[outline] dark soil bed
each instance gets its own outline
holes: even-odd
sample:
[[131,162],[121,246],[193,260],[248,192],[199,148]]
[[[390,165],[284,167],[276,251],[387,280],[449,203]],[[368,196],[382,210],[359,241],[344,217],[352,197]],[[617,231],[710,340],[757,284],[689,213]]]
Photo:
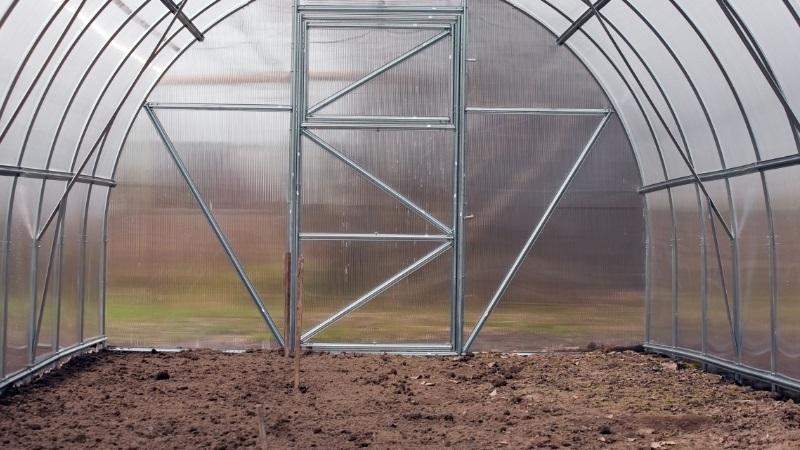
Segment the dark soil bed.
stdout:
[[207,351],[193,351],[174,354],[102,353],[81,357],[37,382],[0,398],[0,447],[16,449],[51,448],[136,448],[140,449],[197,448],[252,448],[258,446],[258,404],[264,404],[269,448],[446,448],[749,448],[798,448],[800,437],[800,407],[791,401],[776,401],[770,393],[737,386],[711,374],[658,357],[629,352],[552,353],[532,356],[480,355],[470,358],[309,354],[302,359],[303,393],[291,391],[291,360],[271,351],[229,354]]

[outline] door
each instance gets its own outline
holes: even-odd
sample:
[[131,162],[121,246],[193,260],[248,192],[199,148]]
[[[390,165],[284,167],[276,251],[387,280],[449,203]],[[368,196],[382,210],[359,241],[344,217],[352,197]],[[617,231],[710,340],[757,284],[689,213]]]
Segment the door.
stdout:
[[[295,24],[294,99],[294,137],[292,167],[290,243],[292,258],[292,306],[302,294],[302,344],[320,349],[420,352],[427,353],[458,351],[461,345],[461,320],[462,137],[463,109],[462,12],[460,8],[393,8],[339,7],[327,5],[298,7]],[[297,326],[296,314],[289,323]],[[302,259],[302,276],[297,274]]]

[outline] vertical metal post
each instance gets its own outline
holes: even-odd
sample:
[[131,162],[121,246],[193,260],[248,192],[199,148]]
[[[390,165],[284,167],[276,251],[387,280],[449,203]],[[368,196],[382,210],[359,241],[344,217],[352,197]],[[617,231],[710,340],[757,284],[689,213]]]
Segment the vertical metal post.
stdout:
[[704,204],[701,200],[697,186],[696,191],[698,195],[698,206],[700,233],[701,273],[701,333],[701,351],[704,355],[708,353],[708,263],[707,238],[707,229],[706,212]]
[[[298,8],[298,0],[293,0],[292,68],[291,87],[291,98],[292,112],[291,121],[290,176],[288,192],[289,196],[289,239],[290,269],[289,291],[290,299],[288,313],[288,325],[287,336],[294,336],[298,334],[296,329],[297,321],[296,312],[298,281],[297,276],[299,265],[298,257],[300,250],[300,200],[301,178],[301,126],[305,112],[304,91],[304,34],[302,30],[302,16]],[[286,342],[290,353],[294,352],[296,339],[292,338]]]
[[454,59],[453,86],[453,118],[456,128],[456,134],[454,154],[453,189],[453,247],[452,251],[453,279],[453,293],[451,331],[451,341],[453,352],[463,353],[464,305],[463,287],[464,283],[464,263],[463,250],[464,246],[465,170],[465,154],[466,144],[465,139],[466,103],[465,92],[466,57],[465,50],[466,46],[467,24],[466,2],[463,2],[464,10],[455,28],[455,34],[453,38]]

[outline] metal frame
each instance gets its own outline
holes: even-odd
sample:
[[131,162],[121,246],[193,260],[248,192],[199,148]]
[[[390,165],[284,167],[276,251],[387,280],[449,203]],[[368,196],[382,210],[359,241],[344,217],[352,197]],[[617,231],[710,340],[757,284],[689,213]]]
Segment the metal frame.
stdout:
[[[463,127],[465,107],[464,96],[464,60],[465,18],[460,16],[463,9],[456,9],[388,7],[376,9],[357,7],[326,7],[322,9],[303,7],[295,4],[295,19],[292,102],[295,107],[293,118],[293,154],[291,170],[290,239],[291,268],[290,335],[294,335],[295,321],[294,314],[297,292],[297,264],[303,240],[414,241],[439,241],[444,243],[310,329],[300,337],[302,343],[315,347],[356,349],[368,347],[372,350],[407,351],[409,346],[377,345],[371,347],[358,344],[310,343],[312,338],[349,313],[361,307],[448,250],[453,249],[453,277],[450,343],[446,346],[449,352],[460,352],[463,315],[461,286],[463,274],[461,250],[463,244],[462,229],[463,223]],[[453,227],[447,225],[342,153],[313,132],[313,128],[451,130],[455,132],[453,202]],[[303,139],[318,146],[423,219],[443,234],[433,235],[310,233],[300,232],[301,181],[300,174],[302,165]],[[405,61],[447,38],[451,39],[454,57],[451,72],[451,103],[447,117],[352,116],[318,114],[322,109]],[[313,105],[308,105],[307,87],[309,82],[307,71],[308,49],[306,36],[311,28],[348,27],[381,28],[418,28],[429,24],[441,31]],[[425,353],[432,349],[427,346],[422,346]]]

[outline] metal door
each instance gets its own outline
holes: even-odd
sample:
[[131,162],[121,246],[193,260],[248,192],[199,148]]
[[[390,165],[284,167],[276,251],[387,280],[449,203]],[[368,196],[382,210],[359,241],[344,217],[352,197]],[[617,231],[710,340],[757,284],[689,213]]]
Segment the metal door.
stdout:
[[[463,209],[463,24],[461,8],[326,6],[297,6],[294,28],[293,128],[290,198],[291,299],[289,333],[292,337],[297,324],[296,307],[300,287],[303,301],[302,345],[323,349],[390,351],[434,353],[459,351],[462,338],[461,260]],[[302,284],[297,280],[300,257],[304,260]]]

